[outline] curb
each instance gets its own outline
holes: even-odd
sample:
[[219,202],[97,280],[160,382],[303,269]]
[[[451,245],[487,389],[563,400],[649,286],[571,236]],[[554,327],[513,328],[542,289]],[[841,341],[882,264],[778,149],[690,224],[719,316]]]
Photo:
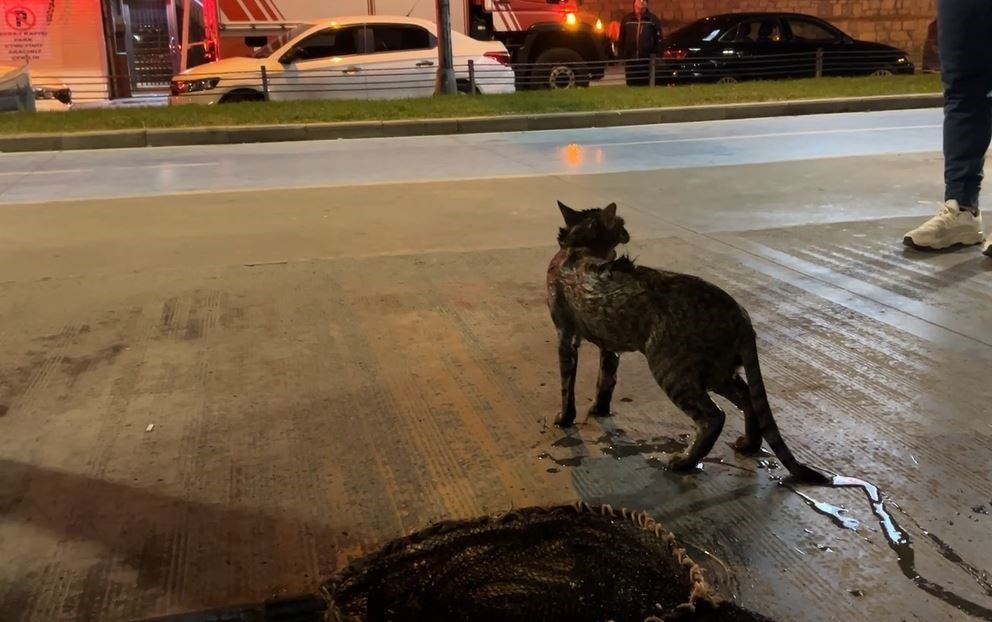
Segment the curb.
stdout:
[[397,137],[595,128],[788,116],[941,108],[944,103],[943,94],[930,94],[881,96],[680,107],[485,117],[279,125],[228,126],[90,132],[62,134],[33,134],[0,136],[0,152],[24,152],[257,143],[314,140]]

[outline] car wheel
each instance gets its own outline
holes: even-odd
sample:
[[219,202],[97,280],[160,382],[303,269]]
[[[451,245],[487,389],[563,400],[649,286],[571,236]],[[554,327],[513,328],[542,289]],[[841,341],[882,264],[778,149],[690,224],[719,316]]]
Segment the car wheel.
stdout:
[[583,59],[576,51],[566,48],[553,48],[541,53],[535,63],[540,66],[535,67],[533,85],[539,88],[547,88],[556,89],[565,88],[588,87],[590,79],[590,73],[587,67],[581,66]]
[[264,95],[256,91],[244,89],[246,90],[237,90],[227,94],[220,101],[220,103],[230,103],[253,102],[264,101],[265,99]]
[[880,68],[882,69],[877,69],[869,75],[875,77],[890,76],[894,75],[894,72],[889,69],[885,68]]
[[736,78],[732,76],[722,76],[717,80],[717,84],[734,84],[738,82]]

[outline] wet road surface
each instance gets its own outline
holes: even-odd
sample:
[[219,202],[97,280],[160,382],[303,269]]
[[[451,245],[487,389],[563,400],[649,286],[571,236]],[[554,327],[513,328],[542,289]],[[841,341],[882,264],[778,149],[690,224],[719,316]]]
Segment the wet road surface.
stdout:
[[[975,249],[934,256],[903,250],[901,235],[933,211],[940,196],[939,116],[926,112],[797,119],[451,139],[209,148],[198,154],[218,172],[212,178],[182,150],[151,150],[0,158],[0,293],[0,576],[0,620],[122,620],[188,612],[305,592],[355,556],[436,520],[581,499],[648,512],[688,543],[722,593],[779,620],[992,620],[989,448],[992,443],[992,314],[992,263]],[[557,356],[542,287],[559,220],[556,198],[579,208],[617,200],[633,237],[629,250],[641,263],[701,274],[724,286],[747,306],[757,326],[766,382],[779,425],[798,458],[848,478],[832,489],[781,485],[776,461],[738,457],[721,441],[699,473],[677,476],[662,467],[692,429],[655,386],[640,355],[622,357],[613,419],[584,421],[572,432],[550,427],[558,402]],[[593,396],[596,354],[582,347],[577,395],[583,403]],[[730,414],[722,441],[742,432],[742,418],[721,401]],[[115,183],[103,166],[134,167]],[[441,152],[450,166],[427,166]],[[469,167],[472,153],[490,159]],[[211,192],[183,195],[196,184]]]

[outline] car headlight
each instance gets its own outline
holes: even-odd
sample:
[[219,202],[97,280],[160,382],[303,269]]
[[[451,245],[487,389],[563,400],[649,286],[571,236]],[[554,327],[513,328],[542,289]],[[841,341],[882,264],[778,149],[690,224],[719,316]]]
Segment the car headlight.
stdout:
[[57,100],[62,103],[67,105],[71,104],[72,100],[71,90],[67,88],[34,87],[34,96],[36,101],[51,100]]
[[171,80],[171,91],[172,95],[178,95],[209,90],[214,89],[220,81],[219,77],[206,78],[191,80]]

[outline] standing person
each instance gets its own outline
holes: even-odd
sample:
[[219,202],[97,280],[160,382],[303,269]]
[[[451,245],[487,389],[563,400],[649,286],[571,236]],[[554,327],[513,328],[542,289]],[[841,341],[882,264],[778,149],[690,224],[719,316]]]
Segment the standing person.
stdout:
[[[982,244],[984,237],[979,206],[979,198],[986,152],[992,139],[992,9],[991,0],[939,0],[938,4],[938,46],[945,101],[943,127],[945,202],[941,212],[904,236],[904,245],[925,250],[939,250],[961,245]],[[992,257],[992,234],[984,241],[984,254]]]
[[624,67],[627,86],[646,85],[650,84],[650,56],[661,54],[662,26],[660,19],[648,9],[648,0],[634,0],[632,12],[625,16],[621,22],[617,44],[620,57],[625,60]]

